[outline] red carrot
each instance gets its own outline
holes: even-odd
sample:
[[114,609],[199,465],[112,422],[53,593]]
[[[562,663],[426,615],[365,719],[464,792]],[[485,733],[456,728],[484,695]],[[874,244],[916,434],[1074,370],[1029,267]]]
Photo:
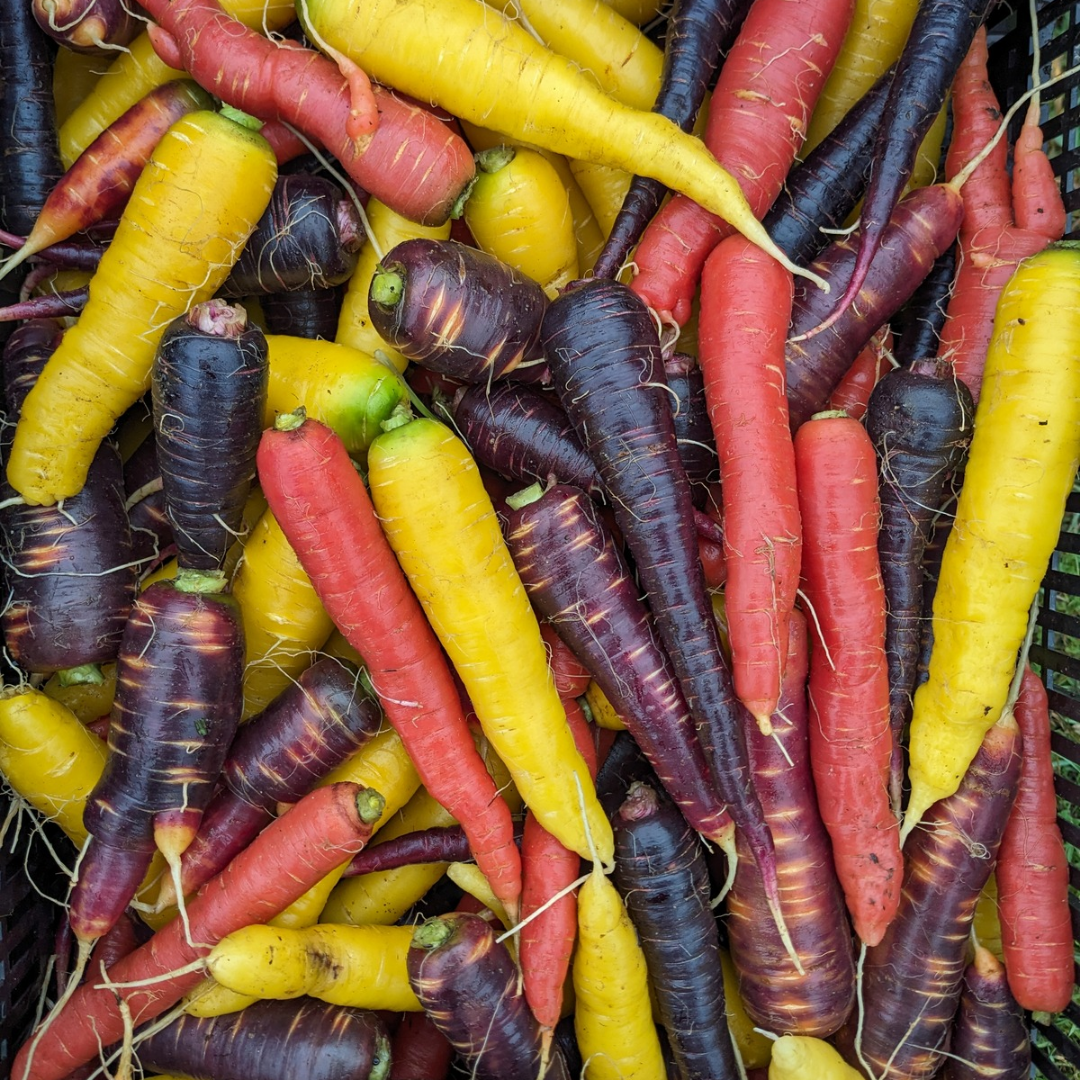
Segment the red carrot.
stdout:
[[877,944],[895,913],[900,894],[901,863],[898,822],[890,807],[888,787],[891,753],[888,672],[885,651],[885,600],[877,550],[878,508],[876,455],[869,437],[859,422],[840,414],[820,414],[801,427],[795,437],[798,490],[804,530],[803,585],[810,621],[815,630],[810,672],[810,756],[822,819],[831,837],[836,866],[857,935],[867,945]]
[[[794,5],[787,0],[758,0],[750,9],[736,41],[723,64],[710,104],[705,143],[724,167],[736,177],[757,217],[763,216],[776,197],[804,139],[811,112],[838,52],[854,11],[850,0],[808,0]],[[706,257],[719,240],[734,230],[681,194],[661,209],[644,233],[634,256],[638,271],[631,288],[666,321],[684,325],[690,315],[692,298]]]
[[795,486],[795,463],[785,391],[784,354],[793,286],[791,273],[740,237],[734,235],[721,242],[706,262],[702,277],[702,299],[699,320],[699,360],[705,376],[705,394],[720,461],[724,514],[724,544],[727,573],[725,600],[732,654],[731,669],[736,693],[767,734],[779,697],[787,640],[787,625],[798,591],[801,556],[801,526]]
[[161,25],[151,29],[154,46],[166,63],[178,62],[200,85],[229,104],[263,120],[288,122],[328,149],[362,188],[405,216],[431,225],[445,221],[474,175],[472,156],[464,142],[431,114],[407,104],[390,91],[370,86],[360,69],[350,64],[348,79],[328,57],[288,41],[274,43],[227,15],[215,0],[148,0],[145,8]]
[[372,825],[382,813],[383,799],[376,791],[345,782],[315,790],[265,829],[223,872],[209,882],[186,909],[192,937],[189,943],[181,919],[172,920],[146,943],[108,969],[109,987],[94,980],[79,988],[55,1019],[45,1021],[15,1055],[11,1075],[19,1080],[58,1080],[124,1035],[124,1021],[117,1003],[123,998],[136,1025],[164,1013],[205,977],[202,965],[194,966],[224,936],[245,926],[271,919],[367,842]]
[[860,352],[846,373],[834,389],[828,400],[828,410],[843,411],[855,419],[861,420],[865,414],[871,393],[878,382],[893,365],[890,357],[891,337],[887,326],[872,337],[870,341]]
[[545,620],[540,623],[541,634],[549,651],[549,661],[556,687],[560,697],[564,699],[581,697],[587,689],[592,677],[589,670],[566,643],[551,623]]
[[[1043,151],[1037,97],[1032,103],[1014,148],[1011,190],[1007,165],[1007,145],[1002,139],[963,186],[964,219],[960,229],[960,263],[937,355],[951,360],[959,378],[967,384],[977,403],[998,297],[1020,260],[1036,253],[1064,234],[1066,218],[1062,197],[1049,160]],[[988,80],[986,32],[980,29],[958,71],[953,90],[954,136],[946,158],[946,175],[951,179],[973,159],[996,132],[1001,120],[997,99]]]
[[392,1039],[390,1080],[443,1080],[447,1076],[453,1055],[453,1046],[424,1013],[406,1013]]
[[1023,739],[1020,780],[1017,795],[1001,842],[996,870],[1003,954],[1010,989],[1022,1008],[1052,1013],[1062,1011],[1070,1001],[1074,982],[1073,937],[1069,899],[1069,867],[1057,818],[1047,691],[1038,676],[1028,666],[1024,671],[1014,712]]
[[365,486],[338,436],[327,427],[298,413],[280,415],[274,427],[264,432],[257,459],[260,482],[270,506],[330,616],[345,638],[363,656],[370,679],[391,723],[400,735],[427,789],[466,828],[476,859],[498,897],[516,918],[520,888],[520,857],[514,841],[510,812],[476,750],[451,671],[438,642],[388,543]]

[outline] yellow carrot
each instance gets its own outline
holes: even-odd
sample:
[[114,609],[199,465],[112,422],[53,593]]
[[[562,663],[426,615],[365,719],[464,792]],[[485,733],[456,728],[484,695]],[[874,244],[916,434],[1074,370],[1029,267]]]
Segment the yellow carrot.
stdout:
[[[736,180],[721,166],[701,142],[658,113],[632,109],[609,96],[572,61],[540,45],[521,25],[477,0],[300,0],[297,11],[316,46],[342,52],[376,79],[423,100],[435,101],[454,115],[568,157],[596,162],[652,178],[686,195],[725,220],[798,275],[813,276],[794,266],[778,249],[754,215]],[[428,63],[416,63],[417,56],[429,57]]]
[[[602,862],[610,864],[614,855],[612,828],[597,799],[588,768],[574,741],[552,678],[538,622],[504,542],[498,520],[478,468],[464,444],[450,429],[434,420],[416,419],[393,428],[376,439],[369,451],[369,478],[372,500],[390,544],[461,679],[486,736],[514,778],[519,793],[545,829],[583,857],[591,857],[585,829],[591,829]],[[577,782],[585,796],[585,823],[577,801],[566,798]]]
[[91,461],[116,420],[147,391],[156,344],[169,323],[195,304],[211,298],[220,287],[269,202],[277,174],[276,160],[268,142],[257,133],[219,114],[199,110],[180,119],[163,136],[136,183],[115,234],[90,283],[89,299],[74,327],[67,331],[25,400],[9,456],[7,477],[27,503],[50,505],[81,490]]
[[571,172],[590,205],[603,235],[607,237],[611,231],[633,177],[627,171],[600,163],[571,159],[568,163]]
[[773,1044],[768,1073],[769,1080],[861,1080],[863,1074],[846,1063],[837,1050],[824,1040],[808,1036],[784,1035]]
[[1029,620],[1029,611],[1058,539],[1061,521],[1080,457],[1080,246],[1067,242],[1054,245],[1021,263],[999,299],[965,475],[953,527],[946,544],[933,606],[933,644],[927,681],[915,692],[910,741],[911,794],[902,830],[905,837],[933,803],[954,793],[984,737],[1003,711]]

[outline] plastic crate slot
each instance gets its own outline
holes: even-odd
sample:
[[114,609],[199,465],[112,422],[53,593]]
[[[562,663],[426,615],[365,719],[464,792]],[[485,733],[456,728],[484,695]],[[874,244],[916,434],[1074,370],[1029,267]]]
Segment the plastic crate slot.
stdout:
[[[1062,718],[1080,725],[1080,702],[1075,697],[1063,694],[1056,688],[1051,685],[1048,689],[1049,697],[1049,704],[1052,714],[1056,713]],[[1065,744],[1059,752],[1065,757],[1080,764],[1080,750],[1075,746],[1080,740],[1080,730],[1078,730],[1075,738],[1064,737]],[[1055,735],[1052,731],[1052,740]]]
[[1080,745],[1074,740],[1056,731],[1051,731],[1051,750],[1062,759],[1076,766],[1080,766]]
[[[1080,658],[1069,656],[1051,649],[1039,644],[1033,644],[1030,651],[1030,658],[1032,663],[1050,672],[1066,676],[1075,682],[1080,682]],[[1062,687],[1055,679],[1054,688],[1060,690],[1064,689],[1067,694],[1071,691],[1070,696],[1080,696],[1080,690],[1077,686],[1069,687]]]
[[[1059,1029],[1051,1025],[1037,1025],[1037,1030],[1040,1036],[1050,1043],[1065,1061],[1075,1065],[1080,1061],[1080,1048],[1064,1033]],[[1046,1075],[1053,1079],[1060,1076],[1064,1080],[1068,1080],[1053,1064],[1049,1056],[1043,1057],[1042,1048],[1033,1047],[1033,1057],[1038,1054],[1036,1060],[1040,1069],[1046,1070]]]

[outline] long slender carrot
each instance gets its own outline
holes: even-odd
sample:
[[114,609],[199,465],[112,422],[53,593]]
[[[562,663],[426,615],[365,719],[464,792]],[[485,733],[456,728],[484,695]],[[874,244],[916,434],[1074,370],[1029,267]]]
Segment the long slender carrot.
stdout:
[[382,808],[382,795],[354,784],[344,783],[318,789],[302,799],[284,816],[275,820],[189,903],[187,910],[191,941],[178,918],[161,929],[148,942],[116,963],[108,972],[110,986],[94,980],[77,990],[54,1021],[42,1026],[18,1049],[11,1074],[20,1080],[59,1080],[99,1052],[100,1047],[121,1040],[125,1023],[118,1004],[122,998],[137,1025],[165,1012],[203,978],[202,966],[191,967],[223,937],[241,927],[268,920],[299,897],[311,885],[364,845]]
[[879,942],[899,904],[901,860],[898,822],[890,806],[888,788],[891,754],[888,672],[885,650],[885,603],[877,547],[878,516],[877,466],[873,443],[860,423],[842,414],[820,414],[799,428],[795,441],[799,501],[804,526],[803,587],[815,632],[810,672],[810,757],[822,819],[833,842],[834,860],[858,937],[869,946]]
[[766,731],[779,699],[788,636],[787,625],[799,585],[802,537],[795,483],[795,462],[785,389],[784,355],[793,286],[791,276],[779,264],[760,256],[753,247],[734,235],[722,241],[709,257],[702,273],[699,325],[699,360],[705,376],[705,395],[720,462],[727,578],[725,600],[732,655],[731,670],[736,694]]
[[372,683],[390,720],[414,759],[425,787],[459,820],[468,833],[476,856],[498,897],[516,913],[520,888],[520,858],[514,842],[510,812],[474,747],[449,666],[385,536],[366,489],[338,437],[329,428],[300,414],[284,414],[264,434],[258,453],[259,478],[270,505],[332,619],[350,644],[363,656]]

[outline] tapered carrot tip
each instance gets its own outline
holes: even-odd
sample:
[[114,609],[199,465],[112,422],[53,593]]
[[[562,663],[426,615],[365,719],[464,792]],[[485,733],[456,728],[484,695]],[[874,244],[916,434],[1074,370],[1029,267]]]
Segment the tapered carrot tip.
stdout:
[[758,729],[762,736],[770,738],[773,734],[773,727],[771,719],[771,711],[765,711],[758,709],[750,709],[757,725]]

